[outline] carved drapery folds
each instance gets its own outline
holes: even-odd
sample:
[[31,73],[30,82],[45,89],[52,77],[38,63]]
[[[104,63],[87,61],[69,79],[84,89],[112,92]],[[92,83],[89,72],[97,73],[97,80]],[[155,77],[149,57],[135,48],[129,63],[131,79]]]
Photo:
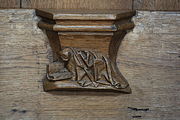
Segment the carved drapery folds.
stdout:
[[115,89],[122,89],[128,87],[128,84],[124,84],[122,85],[121,81],[122,78],[118,76],[118,75],[117,71],[112,67],[114,67],[110,60],[106,57],[101,54],[98,54],[91,51],[86,51],[80,50],[73,48],[65,48],[64,50],[60,51],[61,58],[64,63],[64,68],[59,66],[58,63],[51,64],[51,67],[48,66],[47,76],[48,80],[53,81],[70,80],[76,82],[79,86],[84,87],[92,87],[90,88],[104,87],[109,86],[107,87],[112,87]]
[[127,93],[131,93],[131,90],[127,81],[122,75],[117,67],[116,62],[117,52],[121,41],[124,37],[128,30],[132,29],[134,26],[133,22],[131,22],[131,18],[135,15],[135,11],[76,11],[56,10],[45,9],[41,10],[36,10],[36,14],[42,18],[38,25],[40,28],[45,29],[50,42],[49,42],[54,54],[54,62],[47,65],[47,77],[43,82],[45,91],[54,90],[101,90],[118,91]]

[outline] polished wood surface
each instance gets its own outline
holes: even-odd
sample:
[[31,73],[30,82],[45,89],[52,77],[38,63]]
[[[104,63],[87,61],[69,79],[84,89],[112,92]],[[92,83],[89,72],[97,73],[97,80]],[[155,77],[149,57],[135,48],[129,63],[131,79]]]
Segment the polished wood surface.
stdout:
[[96,50],[103,53],[107,55],[109,55],[109,45],[111,41],[112,38],[116,31],[131,30],[134,26],[135,25],[131,21],[132,16],[134,16],[136,12],[131,10],[127,11],[115,10],[87,10],[81,11],[77,10],[71,11],[73,10],[67,10],[37,9],[35,14],[43,18],[42,19],[38,24],[39,27],[43,29],[54,31],[58,32],[60,39],[62,48],[63,47],[74,47],[86,49]]
[[[87,25],[76,24],[72,25],[70,21],[70,24],[66,25],[60,24],[51,24],[44,22],[39,22],[38,26],[42,28],[45,28],[49,30],[58,31],[62,31],[67,32],[65,31],[72,32],[72,31],[79,32],[93,32],[97,31],[102,32],[108,32],[108,31],[110,32],[117,31],[118,28],[115,26],[113,25],[115,24],[111,25],[107,25],[101,24],[95,25],[91,25],[85,24]],[[81,22],[83,22],[82,20]]]
[[39,16],[50,19],[55,20],[86,20],[114,20],[126,18],[131,17],[135,15],[135,11],[131,10],[80,10],[76,9],[72,10],[64,9],[36,9],[36,14]]
[[[114,33],[109,34],[107,33],[97,34],[90,32],[91,33],[80,32],[76,32],[72,34],[71,33],[73,32],[69,33],[61,32],[59,36],[59,38],[61,42],[62,47],[73,47],[83,49],[87,49],[97,51],[102,53],[108,55],[110,41],[111,41],[113,34]],[[75,41],[76,43],[76,44],[74,43]]]

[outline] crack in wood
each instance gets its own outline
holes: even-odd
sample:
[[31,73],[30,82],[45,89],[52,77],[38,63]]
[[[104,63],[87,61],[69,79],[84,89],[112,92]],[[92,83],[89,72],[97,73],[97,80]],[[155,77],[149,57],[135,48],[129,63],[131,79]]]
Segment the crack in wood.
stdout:
[[138,108],[132,107],[128,107],[128,109],[136,111],[149,111],[149,108]]

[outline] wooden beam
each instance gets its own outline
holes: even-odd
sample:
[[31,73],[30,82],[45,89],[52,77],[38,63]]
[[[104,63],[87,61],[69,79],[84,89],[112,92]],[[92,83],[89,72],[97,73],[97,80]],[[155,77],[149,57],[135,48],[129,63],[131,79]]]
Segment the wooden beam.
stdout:
[[133,6],[134,10],[157,10],[172,11],[176,11],[180,10],[180,1],[178,0],[134,0]]
[[0,9],[3,8],[20,8],[20,0],[0,0]]
[[132,0],[22,0],[22,7],[25,8],[45,8],[62,9],[129,9],[127,10],[132,9]]

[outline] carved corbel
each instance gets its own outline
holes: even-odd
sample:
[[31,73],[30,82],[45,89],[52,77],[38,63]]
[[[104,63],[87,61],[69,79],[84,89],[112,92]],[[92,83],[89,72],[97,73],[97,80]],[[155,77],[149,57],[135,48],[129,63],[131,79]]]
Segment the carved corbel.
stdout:
[[45,91],[56,90],[95,90],[112,91],[116,91],[128,93],[131,93],[131,90],[127,81],[120,72],[117,66],[116,61],[118,49],[122,40],[126,34],[128,30],[133,29],[134,25],[131,19],[135,14],[135,11],[122,11],[116,10],[112,11],[100,10],[82,10],[84,11],[76,10],[64,10],[42,9],[36,10],[36,14],[42,18],[38,25],[41,29],[45,29],[49,40],[50,45],[54,54],[54,62],[47,65],[47,77],[43,82]]

